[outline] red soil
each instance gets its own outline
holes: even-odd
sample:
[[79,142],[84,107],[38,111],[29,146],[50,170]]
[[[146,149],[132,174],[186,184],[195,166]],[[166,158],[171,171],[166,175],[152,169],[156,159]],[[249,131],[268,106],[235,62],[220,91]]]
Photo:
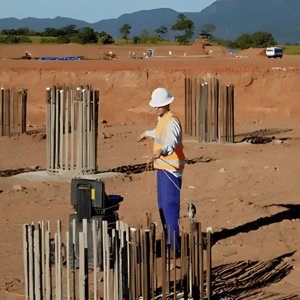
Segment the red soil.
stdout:
[[[298,97],[300,93],[299,72],[288,67],[300,68],[300,58],[296,56],[284,56],[282,60],[270,60],[265,57],[255,55],[248,59],[236,58],[205,58],[173,57],[138,60],[121,59],[110,61],[48,62],[11,60],[0,60],[0,84],[6,88],[28,88],[28,125],[40,126],[45,123],[45,89],[57,84],[92,85],[100,90],[100,119],[109,123],[100,125],[98,141],[99,149],[98,160],[99,170],[103,171],[123,165],[143,163],[153,153],[151,140],[137,144],[136,139],[144,130],[155,128],[156,114],[148,105],[152,91],[159,86],[166,87],[176,97],[171,109],[184,125],[184,76],[218,77],[221,84],[235,84],[235,127],[236,141],[241,140],[243,136],[256,130],[277,129],[269,132],[270,136],[289,139],[280,144],[274,142],[264,145],[241,144],[227,145],[207,144],[188,142],[192,138],[184,136],[184,150],[187,157],[213,157],[213,162],[187,165],[184,172],[181,200],[181,215],[186,214],[187,204],[193,199],[197,208],[196,220],[201,221],[203,229],[211,225],[216,233],[226,228],[231,229],[247,224],[247,230],[240,230],[237,234],[217,242],[213,247],[213,266],[244,260],[255,260],[264,261],[299,249],[300,241],[299,197],[300,189],[299,181],[300,113]],[[72,209],[70,202],[70,183],[29,182],[14,178],[0,178],[0,216],[1,222],[0,267],[0,299],[25,299],[11,293],[24,294],[24,282],[22,258],[22,224],[50,220],[53,233],[57,219],[62,220],[63,238],[68,228],[68,217]],[[124,196],[119,213],[121,219],[133,226],[143,223],[145,211],[152,211],[154,221],[160,224],[156,200],[155,171],[106,180],[106,191]],[[16,138],[0,137],[0,170],[14,169],[24,167],[38,166],[46,168],[46,142],[41,132],[34,135],[25,134]],[[78,55],[100,57],[101,52],[113,52],[124,59],[129,52],[143,53],[147,48],[112,46],[106,47],[66,45],[58,46],[23,45],[19,46],[0,46],[0,59],[9,57],[18,58],[28,51],[34,56],[47,56]],[[298,251],[284,260],[296,267],[286,278],[264,290],[288,294],[295,293],[300,294],[300,255]],[[192,46],[174,47],[157,46],[154,52],[168,55],[168,51],[190,55],[200,55],[201,51]],[[25,187],[19,192],[12,188],[16,183]],[[287,69],[272,70],[273,66]],[[5,293],[6,287],[11,294]],[[293,131],[284,132],[285,128]]]

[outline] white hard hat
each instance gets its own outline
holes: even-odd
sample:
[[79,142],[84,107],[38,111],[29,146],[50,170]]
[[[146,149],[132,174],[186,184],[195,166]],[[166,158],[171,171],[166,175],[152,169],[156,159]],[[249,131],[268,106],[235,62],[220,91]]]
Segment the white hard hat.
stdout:
[[158,88],[153,91],[149,105],[153,107],[162,107],[167,105],[171,103],[174,99],[174,97],[173,96],[169,94],[168,90],[164,88]]

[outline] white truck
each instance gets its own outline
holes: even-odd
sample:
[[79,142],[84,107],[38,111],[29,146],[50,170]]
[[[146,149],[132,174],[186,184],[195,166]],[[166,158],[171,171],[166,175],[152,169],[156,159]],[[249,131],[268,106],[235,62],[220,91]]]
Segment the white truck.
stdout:
[[279,57],[282,58],[283,54],[283,49],[278,47],[271,47],[266,49],[266,54],[268,58],[275,58]]

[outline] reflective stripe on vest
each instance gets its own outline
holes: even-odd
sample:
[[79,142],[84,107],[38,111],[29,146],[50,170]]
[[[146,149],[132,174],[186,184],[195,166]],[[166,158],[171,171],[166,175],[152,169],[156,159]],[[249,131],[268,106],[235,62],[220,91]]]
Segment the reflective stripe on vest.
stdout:
[[[158,169],[175,170],[184,170],[185,157],[183,151],[183,143],[179,144],[171,155],[165,157],[161,156],[160,158],[155,160],[154,164],[154,168]],[[154,152],[161,148],[165,146],[165,142],[167,135],[167,126],[170,121],[176,119],[181,127],[179,120],[170,112],[166,114],[162,117],[156,128],[155,135]]]

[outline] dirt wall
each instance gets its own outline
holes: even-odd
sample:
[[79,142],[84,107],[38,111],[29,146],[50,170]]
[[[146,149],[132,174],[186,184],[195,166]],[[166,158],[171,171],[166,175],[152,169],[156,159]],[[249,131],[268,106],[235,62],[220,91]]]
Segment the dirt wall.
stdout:
[[156,120],[155,112],[148,104],[153,90],[158,87],[165,87],[176,97],[172,109],[179,117],[184,125],[184,76],[200,76],[204,77],[215,76],[219,78],[221,84],[235,84],[235,123],[254,122],[264,122],[288,119],[295,119],[300,117],[300,111],[298,101],[300,90],[299,80],[300,74],[292,70],[245,71],[245,72],[204,71],[176,70],[160,69],[112,71],[103,70],[93,71],[43,70],[24,70],[2,69],[0,73],[0,86],[6,88],[24,88],[28,90],[28,124],[42,125],[46,123],[45,89],[54,85],[64,84],[76,86],[90,84],[95,88],[100,88],[100,120],[106,120],[110,123],[124,123],[147,124]]

